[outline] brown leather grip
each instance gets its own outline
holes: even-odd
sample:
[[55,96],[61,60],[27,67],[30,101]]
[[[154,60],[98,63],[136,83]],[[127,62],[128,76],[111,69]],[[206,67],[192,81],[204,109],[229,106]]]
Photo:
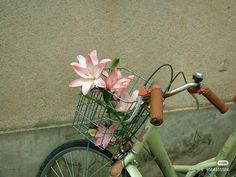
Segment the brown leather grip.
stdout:
[[235,95],[233,99],[234,103],[236,103],[236,97]]
[[156,84],[151,86],[151,92],[150,109],[150,115],[151,119],[150,121],[153,125],[158,126],[162,124],[163,122],[163,100],[162,93],[163,95],[160,85],[158,85]]
[[228,106],[214,93],[210,88],[206,87],[204,92],[203,94],[216,108],[223,114],[228,111]]
[[118,160],[120,161],[114,162],[116,163],[112,165],[110,173],[110,177],[119,177],[121,175],[123,167],[122,162],[122,160]]

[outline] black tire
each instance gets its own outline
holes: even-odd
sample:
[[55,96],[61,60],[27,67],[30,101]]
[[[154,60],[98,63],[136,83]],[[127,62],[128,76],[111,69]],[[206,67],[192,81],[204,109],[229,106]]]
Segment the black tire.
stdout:
[[[112,161],[111,160],[112,154],[107,150],[103,150],[99,148],[87,140],[74,140],[76,141],[71,141],[64,144],[58,147],[51,152],[41,166],[37,175],[37,177],[93,177],[91,176],[100,177],[104,177],[109,176],[109,170],[111,166]],[[130,175],[125,171],[122,173],[123,177],[127,177]]]
[[229,171],[227,172],[226,177],[236,177],[236,156],[232,162],[229,167]]

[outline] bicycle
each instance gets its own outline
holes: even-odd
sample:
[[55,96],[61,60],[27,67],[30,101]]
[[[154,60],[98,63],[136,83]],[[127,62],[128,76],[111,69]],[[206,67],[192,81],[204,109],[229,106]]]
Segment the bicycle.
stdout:
[[[228,108],[226,104],[210,89],[204,84],[202,84],[203,77],[201,73],[197,73],[193,76],[194,82],[187,83],[186,79],[183,72],[180,72],[173,78],[173,69],[168,63],[160,67],[146,80],[141,77],[136,75],[138,79],[132,86],[132,89],[140,83],[144,81],[144,87],[139,88],[139,95],[136,100],[132,102],[118,98],[111,93],[113,101],[117,99],[131,106],[133,111],[127,114],[121,114],[115,115],[111,118],[111,114],[117,114],[105,99],[103,94],[95,88],[90,95],[86,97],[82,95],[80,96],[75,117],[73,123],[73,127],[86,136],[86,139],[71,141],[60,146],[52,151],[41,166],[39,171],[36,177],[50,177],[54,176],[61,177],[74,177],[81,176],[86,177],[99,176],[103,177],[110,176],[114,177],[118,176],[143,177],[135,165],[135,159],[143,148],[147,145],[148,151],[155,160],[165,177],[177,177],[177,173],[185,173],[187,177],[205,177],[209,176],[222,177],[236,177],[236,130],[230,135],[220,151],[215,157],[204,161],[194,165],[172,165],[161,139],[160,134],[156,127],[163,123],[163,101],[167,98],[186,90],[192,94],[198,93],[204,96],[222,113],[227,112]],[[150,83],[151,78],[162,68],[168,65],[171,69],[171,76],[170,83],[164,91],[161,89],[160,85],[156,84]],[[110,130],[109,141],[111,147],[108,151],[102,144],[105,134],[101,137],[91,136],[91,131],[99,127],[101,123],[108,127],[105,131]],[[170,90],[172,84],[177,77],[182,74],[185,84],[172,90]],[[115,131],[111,131],[111,122],[115,122],[123,128]],[[120,115],[126,118],[122,121],[119,119]],[[100,146],[96,145],[100,137]],[[126,70],[128,72],[134,74],[132,71]],[[151,140],[155,137],[155,141]]]

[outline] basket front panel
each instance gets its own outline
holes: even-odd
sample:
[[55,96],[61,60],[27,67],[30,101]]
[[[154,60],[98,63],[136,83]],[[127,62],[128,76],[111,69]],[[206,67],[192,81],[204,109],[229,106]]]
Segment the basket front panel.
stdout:
[[[82,92],[79,96],[79,101],[77,106],[73,124],[73,127],[77,130],[83,135],[95,144],[99,145],[99,144],[103,145],[105,143],[109,142],[110,145],[118,144],[122,143],[123,144],[131,139],[142,125],[148,116],[148,112],[141,106],[138,111],[138,112],[128,124],[126,121],[132,115],[132,111],[122,112],[117,112],[116,107],[117,102],[121,100],[114,95],[112,95],[110,103],[106,101],[108,100],[104,100],[104,96],[101,89],[92,89],[86,96],[82,95]],[[132,73],[128,70],[124,70],[127,72],[122,72],[122,74],[125,73],[125,75],[135,75],[134,79],[130,82],[128,90],[130,94],[136,89],[143,84],[144,80],[140,77]],[[135,108],[136,101],[132,104],[129,106]]]

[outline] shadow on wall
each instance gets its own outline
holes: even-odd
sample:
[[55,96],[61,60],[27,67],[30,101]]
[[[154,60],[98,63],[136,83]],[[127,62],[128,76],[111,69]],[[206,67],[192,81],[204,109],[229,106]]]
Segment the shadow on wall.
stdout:
[[197,155],[205,149],[205,147],[210,145],[213,143],[212,136],[210,133],[199,132],[201,131],[197,130],[194,132],[187,136],[185,136],[182,138],[176,139],[171,145],[169,150],[169,154],[171,159],[178,159],[182,156],[180,155],[187,155],[191,157],[193,157]]

